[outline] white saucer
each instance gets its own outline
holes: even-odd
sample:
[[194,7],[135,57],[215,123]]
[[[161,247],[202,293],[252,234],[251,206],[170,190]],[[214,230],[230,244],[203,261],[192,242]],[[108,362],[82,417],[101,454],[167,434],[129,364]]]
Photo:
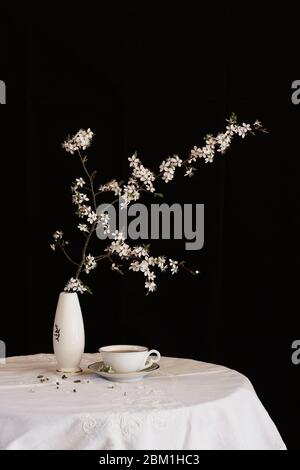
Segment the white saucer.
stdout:
[[159,368],[159,366],[156,362],[147,367],[139,371],[124,373],[108,372],[104,370],[105,366],[104,362],[98,362],[91,364],[87,367],[93,372],[108,380],[119,382],[131,382],[140,380],[146,376],[150,374]]

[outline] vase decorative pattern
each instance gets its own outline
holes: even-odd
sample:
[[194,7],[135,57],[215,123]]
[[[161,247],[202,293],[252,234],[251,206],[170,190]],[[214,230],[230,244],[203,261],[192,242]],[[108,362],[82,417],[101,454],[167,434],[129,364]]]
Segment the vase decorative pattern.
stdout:
[[78,373],[82,372],[80,365],[81,359],[84,351],[85,341],[84,326],[81,309],[77,293],[73,293],[61,292],[59,296],[55,317],[53,332],[53,345],[57,363],[57,373]]

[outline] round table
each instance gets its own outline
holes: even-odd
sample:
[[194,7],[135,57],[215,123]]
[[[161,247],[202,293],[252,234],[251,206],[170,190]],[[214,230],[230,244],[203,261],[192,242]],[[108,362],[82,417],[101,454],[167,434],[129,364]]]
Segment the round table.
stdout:
[[49,354],[34,355],[8,358],[5,364],[0,365],[0,449],[99,449],[107,450],[120,449],[178,450],[191,449],[195,450],[208,449],[286,449],[284,444],[274,424],[258,398],[249,380],[241,374],[225,367],[192,360],[167,357],[161,359],[159,370],[140,381],[129,383],[114,383],[92,374],[86,369],[89,364],[99,360],[99,354],[85,354],[82,363],[84,370],[82,375],[63,379],[55,374],[55,357]]

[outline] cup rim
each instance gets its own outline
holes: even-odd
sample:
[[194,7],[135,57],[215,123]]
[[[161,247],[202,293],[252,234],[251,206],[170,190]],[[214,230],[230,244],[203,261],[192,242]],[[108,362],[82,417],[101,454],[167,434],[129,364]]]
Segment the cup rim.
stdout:
[[[144,352],[149,351],[149,349],[145,346],[135,345],[131,345],[115,344],[117,345],[113,345],[103,346],[98,349],[99,352],[112,353],[119,353],[126,354]],[[107,348],[115,348],[113,347],[128,348],[139,348],[137,349],[133,349],[128,351],[116,350],[111,350]]]

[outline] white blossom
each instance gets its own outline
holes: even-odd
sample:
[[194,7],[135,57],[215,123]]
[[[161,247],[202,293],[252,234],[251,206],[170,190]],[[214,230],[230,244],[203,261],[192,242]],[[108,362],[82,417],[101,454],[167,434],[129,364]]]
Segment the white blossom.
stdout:
[[131,254],[131,249],[129,245],[125,242],[125,237],[123,233],[116,230],[111,236],[115,239],[111,243],[106,249],[107,252],[111,253],[115,253],[121,258],[129,258]]
[[129,270],[131,270],[135,272],[141,271],[140,270],[140,262],[138,261],[134,261],[130,263]]
[[67,245],[68,245],[69,242],[65,240],[63,240],[63,232],[60,230],[58,230],[53,233],[54,243],[52,243],[51,242],[50,247],[54,252],[56,249],[57,245],[61,244],[62,246]]
[[84,203],[89,201],[89,198],[83,193],[81,193],[77,191],[73,194],[72,198],[72,202],[75,204],[80,205]]
[[182,162],[182,160],[176,155],[173,156],[168,158],[162,162],[159,169],[162,174],[163,172],[162,179],[167,183],[173,179],[176,168],[181,166]]
[[63,232],[58,230],[53,234],[53,238],[58,241],[58,240],[62,239],[63,235]]
[[123,232],[121,231],[116,230],[116,231],[112,233],[112,237],[116,240],[120,241],[124,241],[125,240],[125,236]]
[[154,273],[150,271],[149,266],[150,266],[148,257],[146,258],[140,262],[139,261],[135,261],[131,262],[129,269],[134,271],[137,272],[139,271],[149,278],[149,275],[152,280],[154,280],[156,277]]
[[243,138],[244,138],[249,131],[251,131],[251,126],[248,124],[244,123],[243,122],[241,126],[237,126],[237,134]]
[[116,253],[118,254],[120,258],[124,258],[126,259],[130,257],[131,251],[130,247],[127,243],[120,241],[113,241],[108,248],[108,252],[109,251],[112,253]]
[[202,148],[195,146],[194,146],[190,153],[189,162],[189,163],[194,162],[196,162],[196,160],[201,158],[203,157],[203,153]]
[[79,230],[83,232],[89,232],[89,230],[86,224],[79,224],[78,227]]
[[76,178],[75,182],[74,182],[72,187],[71,188],[73,192],[77,191],[79,189],[77,188],[82,188],[85,184],[85,182],[83,178],[81,176],[80,178]]
[[96,212],[95,212],[90,209],[88,212],[87,217],[87,221],[91,224],[92,224],[98,220],[98,216],[97,216]]
[[79,218],[83,218],[88,215],[91,211],[91,207],[84,204],[83,204],[79,206],[78,205],[77,214]]
[[171,271],[172,275],[178,272],[178,261],[175,261],[171,259],[169,259],[169,264]]
[[219,152],[224,153],[231,144],[232,136],[230,131],[229,130],[224,133],[221,133],[217,135],[216,140],[219,147],[217,150]]
[[207,136],[206,143],[206,144],[202,149],[202,155],[205,161],[205,163],[212,163],[214,158],[215,153],[215,149],[217,142],[217,140],[211,136]]
[[166,257],[162,256],[158,256],[160,257],[156,258],[156,262],[158,267],[159,267],[161,271],[165,271],[167,269],[166,262]]
[[140,262],[140,271],[144,273],[145,276],[147,276],[149,272],[150,273],[148,260],[145,259]]
[[87,255],[85,259],[84,266],[86,274],[89,274],[89,272],[97,267],[97,264],[95,259],[91,254]]
[[146,281],[145,283],[145,287],[148,291],[149,292],[153,292],[155,291],[157,287],[155,283],[156,282],[150,281]]
[[139,166],[141,163],[140,159],[138,158],[136,154],[133,154],[132,157],[129,157],[128,160],[130,162],[129,166],[134,168]]
[[154,281],[154,280],[156,277],[155,273],[152,271],[150,271],[147,275],[148,280],[150,281]]
[[[228,120],[225,133],[220,133],[215,137],[208,135],[205,140],[205,145],[201,147],[194,146],[190,153],[188,163],[194,162],[202,158],[204,159],[205,163],[212,163],[214,159],[216,151],[221,153],[225,153],[225,151],[231,146],[233,136],[237,135],[244,138],[248,132],[251,132],[251,125],[244,123],[240,126],[236,124],[235,118]],[[193,168],[188,168],[184,176],[193,176]]]
[[148,252],[147,249],[141,246],[137,246],[132,249],[132,254],[133,256],[137,256],[138,258],[147,256]]
[[70,153],[73,154],[77,151],[81,149],[84,150],[90,146],[93,138],[94,134],[91,130],[92,129],[83,130],[85,129],[80,129],[75,135],[66,139],[62,145],[65,150]]
[[119,271],[120,270],[118,265],[115,264],[117,263],[112,263],[111,268],[111,270]]
[[83,178],[81,176],[80,178],[76,178],[75,183],[78,188],[81,187],[83,187],[85,184],[85,182]]
[[135,153],[133,156],[128,159],[130,163],[130,167],[132,167],[132,179],[140,181],[146,190],[147,191],[152,192],[156,191],[153,185],[153,181],[155,180],[155,176],[153,172],[142,165],[142,164],[139,158],[138,159]]
[[[218,151],[224,152],[229,144],[230,144],[230,140],[229,135],[222,134],[218,134],[216,138],[210,135],[206,136],[205,145],[201,147],[194,146],[190,153],[190,156],[188,160],[188,163],[196,162],[199,159],[203,158],[206,163],[212,163],[215,155],[216,147],[220,146],[220,150],[219,148]],[[194,168],[189,168],[186,172],[185,176],[193,176],[194,172]]]
[[[131,248],[124,240],[124,234],[117,231],[112,234],[115,239],[106,250],[109,252],[118,255],[119,257],[128,259],[133,258],[140,258],[131,260],[129,264],[129,270],[142,273],[146,279],[145,286],[148,292],[153,292],[157,286],[155,282],[156,276],[153,268],[158,267],[162,271],[166,271],[168,266],[167,263],[167,258],[163,256],[155,257],[149,256],[148,250],[142,246],[135,246]],[[175,274],[179,269],[178,261],[168,260],[168,262],[172,274]],[[116,266],[111,266],[114,271]]]
[[190,177],[194,175],[194,171],[192,167],[188,167],[190,168],[187,168],[185,173],[184,176],[188,176]]
[[108,233],[106,234],[110,233],[110,223],[109,225],[110,218],[108,213],[101,212],[99,216],[99,220],[103,228],[105,234]]
[[99,189],[100,192],[112,192],[117,196],[121,195],[121,188],[116,180],[113,180],[99,187]]
[[130,178],[127,185],[124,185],[122,189],[121,200],[121,209],[122,209],[129,205],[130,202],[138,200],[140,197],[140,191],[137,182],[131,178]]
[[83,293],[88,290],[87,289],[79,279],[76,279],[72,277],[67,283],[64,289],[64,291],[69,292],[76,292]]

